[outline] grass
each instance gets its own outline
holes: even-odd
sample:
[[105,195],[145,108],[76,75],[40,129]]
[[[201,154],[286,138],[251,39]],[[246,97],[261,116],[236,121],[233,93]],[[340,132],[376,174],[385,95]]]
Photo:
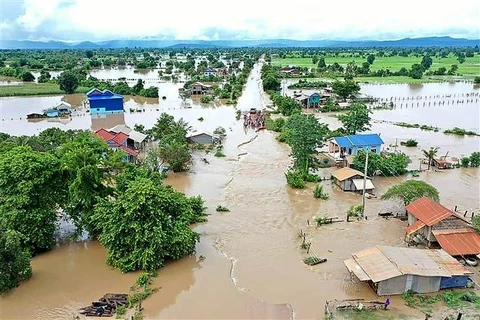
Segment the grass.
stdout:
[[[0,86],[0,97],[17,96],[28,96],[43,95],[64,94],[64,92],[59,89],[59,84],[45,83],[38,84],[34,83],[25,83],[18,85]],[[89,89],[85,87],[80,87],[76,89],[76,93],[86,93]]]
[[[458,67],[458,73],[464,75],[476,75],[480,74],[480,65],[478,62],[479,56],[467,57],[465,62],[461,65],[451,53],[447,58],[432,57],[433,63],[429,70],[436,70],[441,67],[444,67],[448,70],[455,63]],[[398,56],[393,56],[391,57],[375,57],[375,60],[370,68],[373,71],[389,68],[392,71],[398,71],[403,67],[410,69],[411,65],[416,63],[420,63],[423,57],[410,56],[406,57]],[[301,67],[316,67],[312,62],[312,58],[292,57],[286,58],[272,58],[272,65],[277,66],[295,65]],[[353,61],[358,65],[360,65],[364,62],[366,62],[366,58],[362,57],[352,57],[347,54],[341,54],[337,57],[329,56],[325,57],[325,61],[327,65],[332,64],[336,62],[343,65]],[[392,78],[399,78],[397,77],[389,77]]]
[[342,315],[343,319],[354,320],[387,320],[394,319],[391,315],[381,314],[380,315],[377,311],[365,309],[363,310],[354,310],[342,311],[341,315]]
[[480,309],[480,297],[475,292],[471,291],[466,291],[461,290],[457,291],[446,291],[435,295],[431,295],[415,294],[413,292],[409,291],[401,295],[404,300],[405,300],[405,304],[410,307],[419,309],[428,314],[432,314],[433,309],[433,305],[438,302],[442,301],[447,308],[454,309],[458,309],[467,307],[473,305],[475,308]]

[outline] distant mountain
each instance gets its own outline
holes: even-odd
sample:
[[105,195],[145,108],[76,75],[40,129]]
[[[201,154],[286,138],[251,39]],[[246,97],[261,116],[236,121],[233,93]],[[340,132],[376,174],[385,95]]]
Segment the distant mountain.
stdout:
[[57,41],[50,41],[46,42],[23,40],[4,40],[0,41],[0,49],[86,49],[138,47],[147,48],[210,48],[217,47],[221,48],[238,47],[355,47],[359,48],[364,47],[428,47],[432,46],[451,47],[472,47],[480,44],[480,39],[473,40],[467,39],[447,37],[425,37],[423,38],[406,38],[398,40],[389,40],[385,41],[373,40],[340,41],[336,40],[300,40],[278,39],[252,40],[214,40],[210,41],[196,40],[115,40],[95,42],[88,41],[76,43],[72,43]]

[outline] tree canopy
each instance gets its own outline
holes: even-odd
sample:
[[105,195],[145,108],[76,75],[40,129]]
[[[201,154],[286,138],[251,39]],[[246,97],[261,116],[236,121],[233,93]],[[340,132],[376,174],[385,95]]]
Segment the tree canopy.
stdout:
[[12,230],[6,230],[2,227],[0,230],[0,295],[19,285],[20,281],[25,280],[31,277],[32,273],[30,262],[30,254],[21,246],[21,234]]
[[360,91],[360,87],[357,82],[356,82],[352,80],[348,79],[344,81],[335,81],[332,86],[333,92],[343,99],[344,100],[345,100],[349,97],[356,94]]
[[408,180],[393,186],[384,193],[380,198],[384,200],[389,199],[393,199],[402,201],[405,206],[418,199],[425,196],[439,203],[439,195],[438,190],[434,187],[423,181],[419,180]]
[[[392,153],[384,155],[377,154],[373,152],[369,152],[369,156],[367,170],[367,174],[371,176],[375,175],[392,176],[402,175],[407,172],[406,168],[411,161],[409,157],[405,154],[401,153]],[[357,170],[364,172],[366,152],[359,152],[353,159],[352,167]]]
[[356,102],[358,103],[353,103],[347,113],[340,115],[338,118],[342,123],[347,134],[351,135],[368,130],[370,127],[370,120],[371,122],[370,114],[372,113],[365,104]]
[[73,71],[68,70],[61,73],[58,79],[59,80],[60,90],[63,90],[65,93],[70,94],[74,93],[77,88],[78,88],[79,82],[77,75],[77,73]]

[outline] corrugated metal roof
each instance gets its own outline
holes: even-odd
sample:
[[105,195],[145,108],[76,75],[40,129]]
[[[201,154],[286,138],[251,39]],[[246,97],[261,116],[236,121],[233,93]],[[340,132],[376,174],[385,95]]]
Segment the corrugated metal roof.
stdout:
[[[377,282],[408,274],[431,277],[449,277],[453,275],[457,275],[470,274],[470,272],[461,266],[459,262],[442,250],[435,250],[406,248],[386,246],[378,246],[351,254],[356,263],[373,282]],[[350,262],[347,268],[352,266]],[[366,277],[361,274],[362,278]]]
[[357,135],[352,135],[340,137],[335,137],[333,138],[337,143],[340,147],[364,146],[370,146],[381,145],[385,143],[383,141],[378,134],[359,134]]
[[435,231],[432,231],[443,250],[453,256],[462,255],[475,255],[480,254],[480,236],[477,232],[470,228],[470,231],[466,232],[444,233],[443,230],[438,233]]
[[406,232],[408,235],[417,231],[426,226],[425,225],[425,224],[419,220],[416,221],[416,222],[409,226],[405,228]]
[[338,180],[341,181],[343,181],[356,175],[364,176],[363,175],[361,172],[354,169],[347,167],[345,167],[332,172],[332,176]]
[[[362,179],[354,179],[352,180],[357,190],[363,190],[364,182],[364,180]],[[370,179],[367,179],[365,183],[365,189],[375,189],[375,187]]]
[[366,281],[371,280],[370,278],[364,271],[355,261],[355,260],[351,258],[352,259],[345,260],[344,263],[347,268],[349,271],[354,273],[360,281]]
[[423,222],[426,226],[431,226],[437,223],[450,216],[456,214],[447,208],[427,197],[423,197],[406,206],[406,210],[413,215],[419,220]]

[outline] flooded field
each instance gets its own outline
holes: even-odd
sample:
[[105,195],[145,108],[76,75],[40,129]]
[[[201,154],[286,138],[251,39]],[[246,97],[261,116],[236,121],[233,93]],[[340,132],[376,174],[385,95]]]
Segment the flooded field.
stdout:
[[[196,255],[170,263],[160,270],[154,284],[162,289],[143,303],[147,319],[205,319],[209,318],[258,319],[275,318],[322,319],[325,300],[351,298],[375,299],[376,295],[370,288],[351,279],[343,263],[352,252],[376,245],[403,245],[405,223],[395,219],[387,220],[377,216],[378,212],[402,210],[395,203],[372,199],[366,201],[367,220],[349,223],[342,222],[320,227],[313,226],[313,216],[323,215],[344,219],[348,208],[361,202],[360,196],[333,188],[329,180],[323,183],[331,198],[325,201],[313,199],[312,189],[294,190],[286,185],[284,173],[290,165],[289,148],[275,140],[275,132],[244,130],[242,122],[235,120],[235,106],[205,106],[191,100],[183,101],[178,97],[178,87],[183,84],[161,83],[159,94],[167,96],[165,100],[126,97],[125,114],[92,119],[90,115],[81,112],[68,123],[42,121],[33,123],[24,120],[26,112],[43,109],[63,100],[82,107],[83,95],[25,98],[0,98],[1,131],[13,134],[35,134],[48,127],[95,129],[123,123],[132,126],[137,122],[151,128],[160,112],[167,112],[178,118],[182,117],[198,131],[211,131],[222,125],[227,131],[223,158],[197,153],[190,173],[171,174],[165,182],[190,195],[203,195],[209,210],[209,221],[194,227],[202,235]],[[79,307],[87,305],[107,292],[127,292],[136,279],[137,273],[124,274],[105,265],[105,249],[96,242],[64,244],[50,252],[34,258],[32,262],[34,273],[31,279],[0,299],[2,319],[72,319]],[[460,157],[480,150],[480,137],[454,137],[438,133],[399,127],[383,122],[374,122],[371,131],[380,132],[387,148],[397,140],[413,138],[419,141],[419,148],[400,148],[412,157],[412,168],[419,168],[421,150],[433,146],[440,146],[440,152]],[[479,188],[480,170],[468,168],[436,172],[422,172],[421,177],[439,190],[442,203],[448,207],[458,205],[460,211],[480,210]],[[378,110],[372,115],[373,119],[412,122],[443,121],[445,127],[479,127],[478,105],[465,107],[467,117],[445,111],[418,114],[418,110],[402,115],[402,110]],[[263,99],[259,84],[259,65],[256,65],[236,108],[243,110],[262,106]],[[311,253],[329,259],[326,263],[311,267],[301,261],[306,255],[299,247],[301,241],[298,235],[301,229],[312,244]],[[422,313],[405,307],[401,297],[394,297],[388,314],[396,318],[422,319]],[[403,179],[398,177],[375,177],[373,181],[378,195]],[[319,114],[320,119],[333,129],[340,124],[335,117]],[[441,91],[450,88],[426,83],[422,90]],[[366,93],[382,92],[393,86],[369,86]],[[213,209],[221,203],[232,211],[220,214]],[[455,85],[456,92],[479,90]],[[333,168],[320,170],[320,176],[328,177]],[[211,164],[200,162],[204,156]],[[207,257],[202,262],[200,255]]]

